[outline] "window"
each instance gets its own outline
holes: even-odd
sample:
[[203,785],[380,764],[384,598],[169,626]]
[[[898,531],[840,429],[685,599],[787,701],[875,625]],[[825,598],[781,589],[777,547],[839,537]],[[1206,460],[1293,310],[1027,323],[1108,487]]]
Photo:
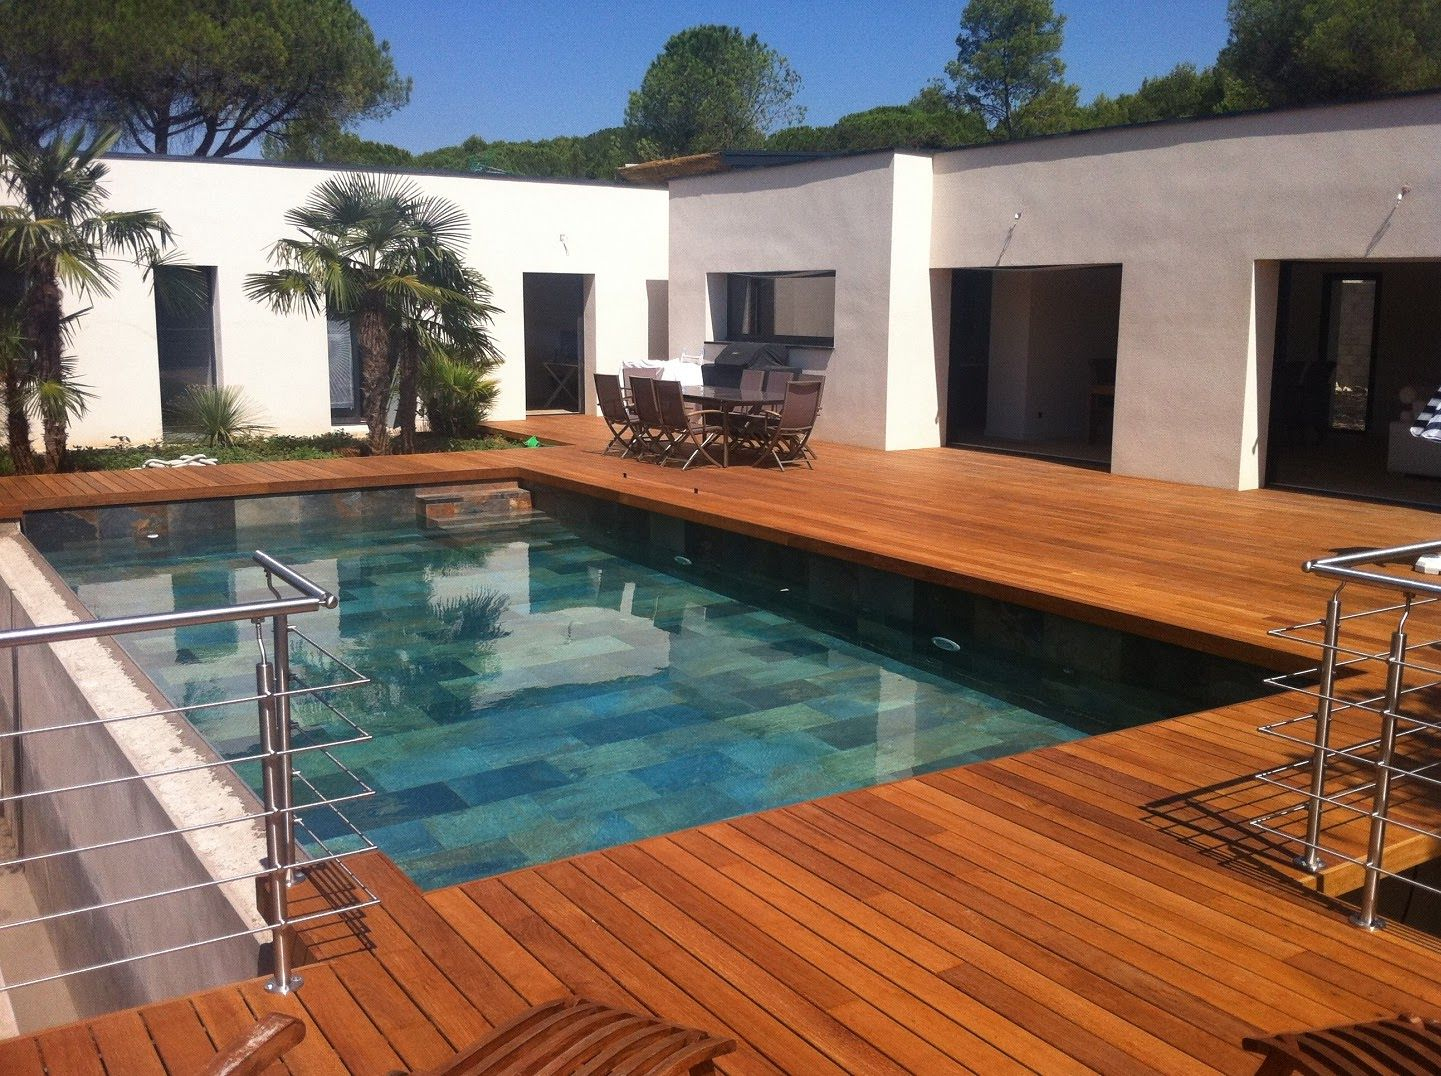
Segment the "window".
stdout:
[[1323,328],[1327,367],[1332,371],[1329,425],[1335,431],[1365,432],[1368,427],[1376,347],[1376,327],[1380,278],[1374,275],[1355,275],[1327,274],[1324,301]]
[[155,296],[159,378],[163,428],[170,433],[176,403],[191,385],[216,385],[214,317],[214,267],[184,266],[161,266],[156,269],[154,290]]
[[732,273],[727,278],[727,339],[734,341],[769,341],[792,344],[831,347],[834,340],[835,271],[797,271],[760,273]]
[[360,366],[360,351],[356,338],[355,324],[351,319],[336,316],[327,311],[327,347],[332,425],[354,424],[363,421],[363,384]]

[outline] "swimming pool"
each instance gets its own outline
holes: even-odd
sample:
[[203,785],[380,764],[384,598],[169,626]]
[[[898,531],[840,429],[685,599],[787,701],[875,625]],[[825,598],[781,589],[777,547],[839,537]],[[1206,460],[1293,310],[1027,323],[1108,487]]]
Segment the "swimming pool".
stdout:
[[[248,552],[261,547],[340,594],[340,609],[307,616],[297,626],[375,679],[344,698],[345,707],[376,737],[343,756],[379,795],[347,807],[347,815],[422,887],[439,886],[804,799],[1051,744],[1191,710],[1214,700],[1183,696],[1156,682],[1156,644],[681,522],[553,491],[537,491],[537,503],[551,513],[466,534],[424,532],[404,511],[364,511],[345,518],[282,518],[212,527],[202,507],[186,508],[199,523],[150,538],[130,525],[80,537],[36,526],[34,539],[70,586],[98,616],[195,607],[260,597],[263,580]],[[254,641],[235,624],[124,638],[126,648],[173,702],[192,705],[253,684]],[[254,712],[197,712],[194,723],[218,751],[231,757],[255,750]],[[1164,647],[1167,661],[1191,660],[1208,671],[1168,679],[1228,694],[1251,692],[1250,671]],[[939,623],[956,650],[930,645]]]

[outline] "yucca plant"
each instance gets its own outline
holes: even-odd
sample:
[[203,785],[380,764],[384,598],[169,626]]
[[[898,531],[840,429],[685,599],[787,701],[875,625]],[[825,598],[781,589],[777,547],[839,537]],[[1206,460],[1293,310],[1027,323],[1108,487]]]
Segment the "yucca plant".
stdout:
[[422,368],[420,380],[421,407],[432,432],[447,437],[475,436],[498,395],[499,386],[496,380],[487,376],[483,367],[441,354],[429,356]]
[[261,421],[262,413],[239,386],[191,385],[182,393],[173,406],[173,423],[177,429],[196,435],[212,450],[218,447],[233,447],[237,439],[263,432],[272,428]]

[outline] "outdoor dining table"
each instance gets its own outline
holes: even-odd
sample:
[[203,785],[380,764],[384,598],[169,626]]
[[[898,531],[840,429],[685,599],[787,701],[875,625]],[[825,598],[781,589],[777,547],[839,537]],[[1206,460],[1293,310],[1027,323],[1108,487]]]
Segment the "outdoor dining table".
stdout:
[[749,389],[708,385],[684,388],[682,394],[684,401],[697,403],[721,411],[722,421],[722,467],[729,467],[729,452],[731,441],[731,413],[738,408],[746,408],[782,403],[785,398],[784,385],[771,389]]

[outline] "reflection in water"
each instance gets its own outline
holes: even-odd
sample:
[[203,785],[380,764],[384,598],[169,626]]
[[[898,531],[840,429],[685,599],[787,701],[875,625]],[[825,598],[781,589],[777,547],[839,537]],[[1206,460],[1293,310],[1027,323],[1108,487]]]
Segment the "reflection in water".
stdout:
[[[352,526],[245,533],[243,542],[166,551],[105,544],[53,554],[57,567],[98,614],[249,599],[262,594],[262,575],[248,561],[248,550],[262,547],[340,593],[340,609],[299,618],[296,626],[373,678],[372,686],[335,699],[376,737],[347,751],[344,760],[381,794],[349,808],[348,815],[422,885],[440,885],[794,801],[1076,737],[1070,727],[760,608],[590,547],[556,523],[540,520],[462,539]],[[172,699],[188,701],[253,684],[255,649],[247,630],[185,638],[129,637],[126,644]],[[218,749],[233,755],[253,750],[257,735],[252,712],[205,712],[195,722]],[[294,652],[298,680],[317,684],[331,673],[318,653],[298,642]],[[301,755],[306,770],[322,788],[340,779],[316,759]],[[297,704],[300,723],[326,720],[319,706]]]

